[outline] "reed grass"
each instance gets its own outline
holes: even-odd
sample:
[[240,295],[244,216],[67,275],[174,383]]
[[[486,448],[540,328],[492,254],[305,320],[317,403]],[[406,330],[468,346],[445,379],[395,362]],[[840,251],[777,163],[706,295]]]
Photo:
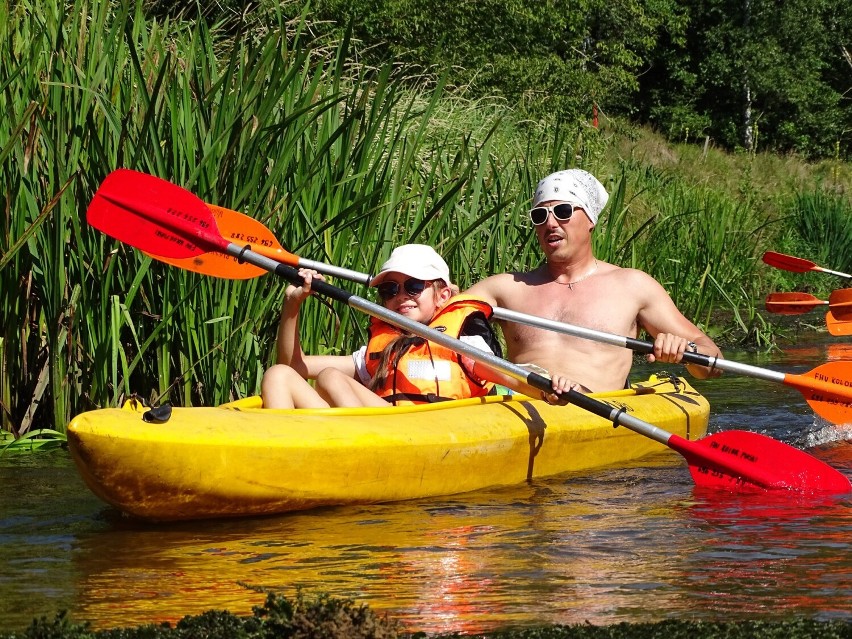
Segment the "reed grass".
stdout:
[[810,258],[827,268],[847,273],[852,273],[852,202],[847,194],[824,191],[800,192],[795,195],[794,203],[791,207],[793,214],[791,224],[806,247],[815,247],[819,250]]
[[[757,250],[773,227],[765,224],[768,214],[741,194],[727,195],[636,158],[608,156],[620,133],[578,122],[556,127],[516,119],[510,105],[497,99],[473,101],[446,89],[440,78],[414,76],[409,69],[368,69],[351,62],[348,43],[312,40],[308,13],[277,7],[225,25],[147,17],[140,2],[93,0],[71,3],[32,0],[7,4],[0,20],[0,107],[9,126],[0,130],[0,199],[6,213],[0,239],[0,406],[3,428],[21,435],[40,425],[62,433],[72,414],[117,403],[134,394],[152,403],[211,405],[257,392],[262,371],[268,365],[285,284],[268,276],[245,281],[216,280],[164,265],[92,230],[83,215],[99,183],[114,168],[127,167],[162,177],[189,189],[205,201],[245,212],[266,223],[288,249],[301,256],[373,273],[396,245],[407,242],[431,243],[445,256],[462,288],[491,273],[531,268],[542,260],[524,213],[537,179],[554,170],[577,165],[599,175],[614,195],[594,238],[601,258],[650,271],[663,282],[686,313],[710,329],[718,306],[755,308]],[[342,353],[364,342],[366,318],[312,298],[305,306],[301,321],[306,351]]]

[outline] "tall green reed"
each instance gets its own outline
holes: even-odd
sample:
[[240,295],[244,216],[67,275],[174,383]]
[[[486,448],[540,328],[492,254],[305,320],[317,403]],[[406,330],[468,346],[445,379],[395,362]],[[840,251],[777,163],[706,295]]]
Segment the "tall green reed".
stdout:
[[[33,4],[4,22],[5,52],[14,63],[3,79],[2,105],[18,134],[3,140],[3,196],[7,212],[2,258],[11,268],[3,270],[3,425],[24,432],[22,416],[27,410],[61,430],[73,412],[117,402],[134,391],[153,401],[216,403],[255,391],[269,356],[283,285],[269,278],[235,282],[210,279],[166,267],[89,229],[80,218],[100,180],[114,168],[125,166],[167,177],[211,202],[246,211],[267,222],[287,246],[305,256],[373,271],[395,244],[410,241],[441,243],[439,236],[458,237],[471,233],[467,216],[482,217],[476,208],[495,199],[481,189],[500,165],[479,162],[479,154],[492,143],[493,128],[457,136],[432,117],[444,94],[440,84],[427,92],[404,89],[387,68],[376,73],[347,67],[345,42],[320,54],[299,40],[298,28],[284,19],[265,34],[217,39],[215,26],[147,22],[138,4],[81,3],[64,12],[61,3]],[[340,350],[363,338],[363,318],[318,304],[305,309],[306,350]]]
[[[705,186],[690,184],[670,174],[631,162],[625,162],[594,240],[597,254],[622,266],[642,269],[654,276],[667,290],[681,311],[716,336],[723,330],[762,343],[769,339],[772,331],[755,311],[755,301],[762,296],[757,278],[763,237],[767,232],[764,216],[750,201],[737,201]],[[734,320],[721,322],[718,318],[724,312]]]
[[817,249],[816,255],[810,258],[832,269],[848,273],[852,272],[852,204],[847,194],[819,190],[812,192],[800,192],[795,195],[793,215],[789,221],[806,244]]
[[[779,198],[779,209],[783,213],[772,218],[774,240],[770,249],[807,259],[827,268],[847,273],[852,273],[852,206],[843,192],[825,187],[811,188],[792,189]],[[852,284],[844,279],[819,272],[796,273],[772,268],[763,280],[770,290],[787,291],[806,291],[821,296],[828,296],[834,289]]]

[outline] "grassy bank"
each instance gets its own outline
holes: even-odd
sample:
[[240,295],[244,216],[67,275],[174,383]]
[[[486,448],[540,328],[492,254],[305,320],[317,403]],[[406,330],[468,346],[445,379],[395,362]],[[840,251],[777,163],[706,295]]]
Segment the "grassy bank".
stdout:
[[[302,256],[366,272],[374,271],[395,245],[406,242],[432,243],[443,253],[462,287],[492,273],[530,267],[541,259],[524,215],[535,181],[552,170],[576,165],[597,174],[613,195],[595,237],[599,258],[647,270],[664,283],[684,312],[723,341],[771,342],[775,330],[757,311],[764,294],[777,286],[830,290],[828,281],[767,271],[758,261],[763,249],[790,250],[848,271],[849,227],[850,166],[837,163],[809,166],[791,159],[725,155],[698,143],[667,147],[652,133],[607,120],[597,129],[586,123],[520,122],[508,104],[495,100],[470,101],[432,77],[412,78],[406,69],[368,69],[354,62],[347,42],[316,41],[310,34],[310,16],[295,19],[277,9],[226,25],[150,19],[140,3],[97,0],[67,4],[51,1],[7,3],[0,21],[0,106],[8,124],[0,133],[0,196],[6,214],[0,240],[0,400],[2,428],[21,435],[40,425],[62,432],[71,416],[86,409],[117,404],[133,393],[152,403],[210,405],[255,393],[270,356],[284,284],[269,277],[237,282],[201,277],[159,263],[90,229],[82,215],[99,183],[112,169],[126,167],[167,178],[209,202],[247,213],[268,225],[287,248]],[[306,306],[302,322],[306,351],[348,351],[364,341],[364,317],[314,302]]]
[[[427,634],[407,632],[403,626],[389,618],[376,615],[366,606],[325,596],[306,598],[300,594],[293,600],[269,593],[265,605],[256,607],[251,617],[237,617],[225,611],[212,611],[193,617],[187,616],[173,627],[167,624],[94,631],[86,624],[78,624],[61,614],[52,619],[43,618],[35,620],[24,632],[0,635],[1,639],[197,639],[214,637],[249,639],[403,639],[426,638]],[[852,637],[852,624],[843,621],[821,622],[804,618],[781,622],[707,622],[665,621],[654,623],[622,623],[609,626],[596,626],[589,624],[500,630],[481,635],[466,636],[496,639],[670,639],[685,637],[692,639],[840,639]],[[453,634],[429,635],[433,639],[463,636]]]

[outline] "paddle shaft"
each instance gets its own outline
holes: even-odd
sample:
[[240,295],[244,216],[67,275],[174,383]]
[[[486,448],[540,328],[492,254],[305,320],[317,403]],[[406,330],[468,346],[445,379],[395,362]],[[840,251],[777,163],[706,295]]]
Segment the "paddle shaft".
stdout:
[[[683,353],[682,361],[690,363],[772,382],[777,382],[796,387],[803,386],[811,390],[824,392],[834,396],[852,400],[852,384],[843,380],[815,379],[801,375],[785,373],[698,353],[688,351]],[[494,318],[517,322],[531,326],[630,349],[642,353],[653,353],[653,343],[598,331],[495,307]]]
[[[526,314],[502,308],[494,307],[494,315],[496,319],[515,322],[615,346],[627,348],[640,353],[653,353],[654,345],[646,341],[608,333]],[[782,381],[785,374],[698,353],[686,351],[682,358],[684,362],[736,373],[749,375],[772,381]]]
[[[85,216],[92,226],[159,259],[194,260],[211,251],[252,265],[258,270],[272,272],[297,285],[304,281],[293,266],[281,263],[281,256],[266,257],[232,241],[251,241],[251,236],[226,238],[219,231],[215,217],[204,203],[192,194],[163,180],[120,168],[109,175],[95,194]],[[744,431],[727,431],[693,442],[626,414],[621,406],[614,407],[573,390],[558,395],[590,412],[659,442],[682,454],[689,464],[690,472],[697,483],[728,488],[748,483],[768,488],[823,490],[847,493],[852,486],[845,476],[816,458],[766,436]],[[433,341],[543,392],[552,393],[549,379],[486,352],[480,351],[444,334],[319,280],[313,287],[315,291],[426,339]],[[152,205],[152,199],[164,202],[162,206]],[[299,263],[291,255],[288,264]],[[267,238],[266,249],[275,244]]]
[[[737,455],[739,451],[705,445],[685,439],[626,413],[621,407],[615,407],[573,390],[557,393],[562,399],[594,414],[656,441],[682,454],[691,465],[706,469],[700,472],[720,472],[766,488],[786,486],[776,473]],[[313,291],[379,319],[408,332],[433,342],[549,394],[553,392],[550,379],[484,351],[480,350],[419,322],[407,318],[384,307],[325,282],[316,279],[310,284]],[[225,250],[231,255],[274,273],[297,286],[304,282],[297,269],[230,243]],[[702,355],[701,365],[712,365],[711,358]]]
[[816,269],[823,272],[841,277],[852,280],[852,275],[837,271],[825,268],[820,268]]
[[[767,381],[785,384],[800,390],[821,392],[846,400],[836,410],[852,401],[852,386],[844,385],[844,380],[833,380],[826,376],[822,379],[781,372],[698,353],[687,351],[682,356],[682,362],[703,366]],[[547,319],[499,307],[493,307],[493,317],[498,320],[513,322],[611,345],[630,349],[636,352],[649,354],[653,353],[654,345],[649,342]],[[298,266],[308,268],[331,275],[333,267],[324,263],[298,258]],[[372,276],[350,270],[351,277],[346,278],[368,285]],[[808,396],[808,401],[823,402],[822,397]],[[536,388],[542,387],[529,383]],[[833,421],[837,420],[824,415]],[[278,263],[272,259],[272,264]],[[510,374],[514,378],[520,378]]]
[[814,300],[792,300],[788,301],[777,299],[771,299],[766,301],[766,306],[768,307],[772,305],[793,306],[803,307],[808,310],[818,306],[829,305],[829,301],[816,299]]
[[[626,348],[643,353],[653,353],[653,344],[636,339],[603,332],[572,325],[498,307],[493,307],[493,315],[495,319],[514,322],[612,345]],[[782,382],[786,374],[707,356],[699,353],[685,352],[682,357],[685,362],[752,376],[771,381]],[[333,275],[331,265],[298,258],[299,267],[312,269],[325,274]],[[355,275],[347,279],[368,285],[373,276],[351,271]],[[311,288],[317,288],[313,282]],[[271,264],[278,264],[273,259]]]
[[[653,353],[653,343],[547,319],[499,307],[493,307],[493,315],[495,319],[514,322],[615,346],[627,348],[640,353]],[[683,354],[683,362],[699,365],[733,373],[745,375],[768,381],[784,383],[789,374],[688,351]],[[312,269],[327,274],[332,274],[330,265],[299,258],[298,263],[300,267]],[[372,276],[354,272],[355,276],[350,279],[357,282],[368,284]],[[824,384],[824,390],[837,390],[833,384]],[[808,379],[809,383],[818,381]],[[316,288],[313,282],[311,288]]]
[[[548,378],[474,347],[434,329],[389,310],[382,306],[325,282],[314,279],[311,284],[312,291],[335,300],[418,336],[445,347],[547,393],[553,393],[551,382]],[[599,416],[622,425],[664,444],[668,442],[672,434],[576,391],[571,390],[561,396],[570,402]],[[226,250],[230,254],[276,274],[296,285],[302,285],[303,279],[297,270],[274,260],[248,251],[231,243]]]
[[814,309],[818,306],[828,305],[829,301],[820,299],[810,294],[797,292],[787,293],[780,293],[776,292],[768,295],[765,301],[765,306],[766,310],[772,313],[786,314],[793,315],[805,313]]

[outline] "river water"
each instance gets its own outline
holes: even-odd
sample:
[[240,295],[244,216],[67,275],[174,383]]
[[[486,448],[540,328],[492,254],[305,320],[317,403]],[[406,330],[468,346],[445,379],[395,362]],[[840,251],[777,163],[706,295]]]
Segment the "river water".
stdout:
[[[321,592],[353,599],[403,621],[412,631],[476,633],[504,627],[549,624],[647,622],[665,619],[729,621],[803,618],[852,620],[852,496],[828,497],[781,494],[736,494],[696,489],[681,457],[661,446],[661,453],[621,468],[552,478],[527,485],[442,498],[373,506],[333,508],[268,518],[148,525],[128,520],[93,496],[81,481],[66,451],[0,458],[0,630],[21,630],[35,617],[67,609],[76,622],[89,621],[97,628],[175,620],[213,608],[247,615],[265,596],[246,585],[293,595],[298,586],[308,595]],[[750,429],[798,446],[852,476],[852,425],[828,425],[815,416],[795,389],[727,374],[719,379],[694,384],[712,403],[710,430]],[[852,359],[852,346],[823,338],[756,359],[750,354],[728,352],[729,358],[789,372],[803,372],[831,359]],[[639,365],[635,377],[658,369]]]

